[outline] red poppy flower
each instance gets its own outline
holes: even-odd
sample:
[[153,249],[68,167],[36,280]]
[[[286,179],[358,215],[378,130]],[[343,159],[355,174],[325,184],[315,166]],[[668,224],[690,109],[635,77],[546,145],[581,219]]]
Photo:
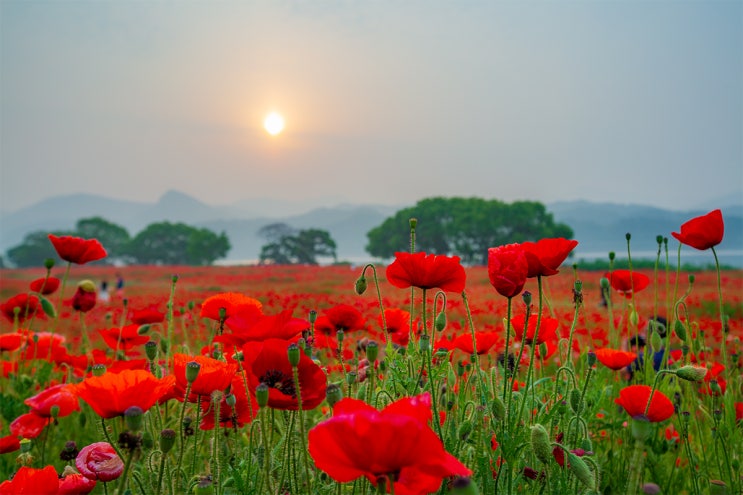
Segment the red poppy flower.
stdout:
[[92,480],[99,480],[104,482],[108,482],[116,479],[123,473],[124,467],[124,463],[118,456],[114,448],[108,442],[97,442],[82,448],[76,457],[75,464],[80,474]]
[[539,276],[549,276],[559,273],[558,269],[578,243],[576,240],[570,240],[563,238],[548,238],[533,242],[525,242],[521,244],[526,253],[529,266],[528,278]]
[[[234,407],[227,404],[227,394],[222,397],[220,405],[220,415],[219,424],[224,428],[237,428],[241,427],[245,424],[251,422],[258,413],[259,409],[258,405],[254,396],[246,391],[242,377],[238,374],[233,379],[230,389],[230,393],[234,395],[236,401]],[[215,407],[210,401],[202,401],[201,405],[202,411],[202,417],[200,425],[200,429],[205,430],[212,430],[215,425]],[[250,405],[247,403],[250,399]],[[252,416],[249,414],[252,410]]]
[[77,473],[69,473],[59,479],[59,486],[57,495],[85,495],[91,492],[96,487],[97,482]]
[[0,485],[0,495],[56,495],[58,490],[59,484],[57,472],[53,466],[49,465],[41,469],[37,469],[25,466],[21,467],[11,480],[5,481]]
[[359,400],[343,399],[335,405],[333,417],[320,423],[309,431],[309,450],[316,466],[338,482],[350,482],[364,475],[374,486],[383,477],[394,483],[394,493],[404,495],[421,495],[437,492],[444,478],[457,475],[465,476],[471,474],[470,470],[445,450],[440,440],[424,419],[431,419],[429,398],[427,411],[422,415],[421,407],[426,403],[411,397],[396,402],[379,411]]
[[338,330],[342,330],[348,332],[364,329],[365,319],[359,310],[348,304],[340,304],[325,310],[324,313],[317,318],[315,324],[315,331],[331,335],[335,335]]
[[128,351],[138,346],[142,346],[150,340],[150,336],[138,334],[139,324],[132,324],[119,328],[102,329],[97,331],[103,338],[106,344],[115,351],[121,350]]
[[[268,406],[275,409],[290,410],[298,410],[297,392],[294,384],[292,367],[289,362],[287,351],[289,343],[283,340],[275,339],[269,339],[259,342],[248,342],[243,346],[244,366],[248,376],[248,384],[253,394],[260,383],[265,383],[269,388]],[[327,378],[322,369],[308,356],[304,352],[300,352],[300,360],[298,364],[299,381],[303,410],[315,409],[326,397]]]
[[249,341],[257,341],[269,338],[276,338],[286,340],[291,340],[296,338],[304,331],[309,329],[309,321],[293,317],[291,309],[287,309],[276,315],[264,315],[259,312],[250,315],[246,312],[242,312],[228,319],[226,324],[233,333],[215,337],[214,341],[240,346]]
[[17,436],[13,434],[11,434],[0,438],[0,454],[11,453],[20,450],[20,442]]
[[101,259],[107,256],[107,252],[97,239],[84,239],[79,237],[67,236],[62,236],[58,237],[50,233],[48,237],[59,257],[63,260],[80,265]]
[[25,340],[25,336],[17,332],[12,333],[0,334],[0,351],[13,351],[19,349]]
[[146,411],[163,397],[174,386],[175,378],[171,375],[159,380],[149,372],[142,370],[125,370],[118,373],[107,372],[100,376],[87,378],[77,385],[75,390],[78,396],[92,407],[95,412],[104,419],[110,419],[124,414],[127,409],[133,406],[137,406]]
[[707,214],[690,220],[681,225],[681,233],[672,232],[672,236],[684,244],[699,250],[705,250],[715,246],[722,242],[724,234],[724,224],[721,210],[717,209]]
[[51,409],[54,405],[58,407],[58,417],[63,417],[68,415],[75,411],[80,410],[78,398],[75,392],[75,386],[70,384],[59,384],[48,388],[36,395],[25,400],[24,403],[30,407],[32,411],[41,416],[51,417]]
[[611,286],[621,294],[627,298],[631,298],[633,291],[636,293],[646,288],[650,284],[650,279],[648,276],[638,272],[630,272],[629,270],[619,269],[607,274],[606,272],[605,277],[609,279]]
[[12,323],[16,315],[16,307],[18,312],[17,316],[19,323],[36,316],[44,316],[39,299],[36,295],[19,294],[12,297],[2,304],[0,304],[0,312]]
[[65,358],[67,356],[67,352],[64,346],[65,340],[64,336],[57,333],[53,334],[49,332],[36,332],[38,333],[29,334],[26,341],[26,345],[22,352],[23,358],[27,360],[38,359],[46,359],[51,354],[52,358],[55,362]]
[[[384,310],[384,318],[387,328],[387,332],[394,343],[403,347],[408,345],[410,334],[410,313],[407,311],[395,308],[390,308]],[[377,317],[380,327],[383,327],[382,315],[378,315]]]
[[165,314],[159,311],[155,305],[153,305],[139,310],[131,310],[129,316],[129,320],[134,324],[140,325],[158,323],[164,322]]
[[200,366],[197,377],[191,384],[191,394],[188,399],[189,402],[196,402],[199,396],[210,396],[215,390],[224,391],[230,384],[237,371],[238,367],[236,363],[230,363],[205,356],[192,356],[176,353],[173,358],[173,372],[176,382],[176,397],[182,402],[188,383],[185,370],[189,362],[196,362]]
[[23,414],[12,421],[9,426],[9,429],[12,434],[16,436],[30,439],[37,438],[50,421],[50,416],[42,416],[33,412],[28,412],[30,413]]
[[668,397],[658,390],[654,392],[647,415],[645,415],[645,410],[647,406],[651,391],[651,387],[646,385],[632,385],[623,388],[620,392],[620,397],[614,401],[623,407],[630,416],[635,419],[643,419],[652,422],[661,422],[671,417],[674,413],[674,407]]
[[[537,337],[536,344],[538,345],[551,340],[556,336],[556,331],[559,325],[559,321],[555,318],[543,316],[540,322],[539,332]],[[515,336],[517,340],[521,341],[524,335],[525,314],[519,314],[511,318],[511,324],[515,332]],[[525,344],[531,345],[533,343],[535,334],[537,329],[537,321],[538,319],[536,315],[531,315],[528,322],[528,326],[526,332]]]
[[84,280],[78,283],[77,290],[72,299],[71,304],[76,311],[87,312],[91,310],[96,304],[97,300],[96,287],[95,283],[90,280]]
[[437,288],[447,292],[461,292],[465,289],[466,274],[458,256],[449,257],[443,255],[427,254],[423,252],[414,253],[396,252],[394,261],[386,268],[386,278],[394,286],[400,288],[417,287],[423,289],[430,289]]
[[231,292],[227,292],[214,295],[206,299],[202,304],[200,315],[203,318],[208,318],[216,321],[220,321],[220,310],[224,309],[226,319],[243,311],[257,310],[261,310],[262,306],[261,302],[255,299],[239,293]]
[[601,348],[593,351],[599,361],[605,366],[613,370],[620,370],[628,366],[635,361],[637,357],[637,353],[605,348]]
[[529,267],[525,252],[521,246],[517,244],[510,244],[497,247],[489,248],[488,253],[488,273],[490,282],[499,294],[507,298],[511,298],[517,295],[522,291],[527,278]]
[[[498,332],[478,332],[475,332],[475,334],[477,349],[477,354],[482,355],[487,354],[494,345],[500,340],[500,336]],[[471,334],[464,333],[454,339],[451,344],[453,347],[457,348],[470,355],[474,353],[472,338]]]
[[52,294],[57,291],[59,287],[61,282],[59,278],[49,276],[48,278],[44,277],[34,280],[30,284],[30,290],[34,292],[39,293],[43,295],[48,295]]

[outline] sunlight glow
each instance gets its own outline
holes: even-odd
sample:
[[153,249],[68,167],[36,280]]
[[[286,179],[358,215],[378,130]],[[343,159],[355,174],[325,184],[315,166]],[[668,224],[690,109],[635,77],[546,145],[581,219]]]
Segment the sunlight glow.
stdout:
[[266,116],[264,123],[264,128],[270,135],[275,136],[279,134],[283,131],[285,124],[284,119],[279,113],[273,112]]

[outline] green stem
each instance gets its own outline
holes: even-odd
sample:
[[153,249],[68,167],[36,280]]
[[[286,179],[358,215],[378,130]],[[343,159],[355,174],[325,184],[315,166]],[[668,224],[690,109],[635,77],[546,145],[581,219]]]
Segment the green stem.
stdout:
[[[294,385],[297,396],[300,432],[300,436],[302,449],[302,455],[309,493],[314,493],[312,487],[312,479],[310,475],[307,444],[307,436],[305,430],[304,417],[302,405],[302,401],[298,367],[296,366],[292,366],[293,371]],[[373,373],[373,363],[372,366],[371,364]]]
[[461,295],[463,300],[473,341],[473,346],[475,350],[473,354],[474,368],[477,376],[481,405],[484,406],[487,404],[487,397],[481,374],[480,373],[479,357],[476,351],[476,345],[475,328],[473,319],[466,292],[462,291]]
[[178,460],[175,471],[176,477],[180,475],[180,471],[182,464],[185,446],[184,420],[185,416],[185,410],[187,406],[188,402],[188,398],[190,394],[191,390],[191,382],[188,382],[186,388],[184,400],[179,419],[180,444],[179,451]]
[[120,495],[124,494],[124,489],[126,486],[128,475],[132,462],[134,455],[134,450],[130,450],[126,459],[125,464],[124,471],[121,475],[116,494]]
[[714,246],[710,248],[714,256],[717,278],[717,286],[719,305],[719,316],[721,324],[720,347],[720,351],[723,358],[723,363],[725,367],[725,370],[728,370],[728,359],[726,349],[726,342],[727,338],[726,327],[726,318],[724,313],[723,300],[721,281],[721,273],[718,256],[717,255]]

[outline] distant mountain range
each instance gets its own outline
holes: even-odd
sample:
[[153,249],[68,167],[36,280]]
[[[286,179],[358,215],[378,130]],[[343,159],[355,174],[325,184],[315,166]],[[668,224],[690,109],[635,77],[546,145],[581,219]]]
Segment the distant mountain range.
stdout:
[[[27,233],[39,230],[71,230],[79,219],[97,215],[125,227],[133,236],[150,223],[161,221],[179,222],[227,233],[232,245],[226,262],[250,261],[256,259],[265,240],[256,234],[260,228],[271,223],[282,222],[297,228],[316,228],[328,230],[337,243],[339,259],[357,261],[370,259],[365,250],[367,232],[407,205],[394,206],[362,204],[313,207],[307,203],[278,200],[250,200],[226,206],[210,206],[181,192],[169,191],[155,203],[134,202],[86,194],[53,197],[17,211],[3,214],[0,220],[0,252],[21,243]],[[608,251],[615,251],[618,258],[626,258],[625,233],[632,233],[631,245],[634,258],[655,257],[657,234],[669,237],[669,245],[678,246],[669,234],[687,220],[717,207],[722,209],[726,225],[725,238],[719,249],[722,262],[743,268],[743,194],[721,198],[720,205],[681,212],[634,204],[616,204],[581,201],[558,202],[546,205],[556,221],[568,224],[574,231],[574,236],[580,243],[575,252],[575,259],[590,259],[607,256]],[[684,261],[710,263],[710,255],[684,247]]]

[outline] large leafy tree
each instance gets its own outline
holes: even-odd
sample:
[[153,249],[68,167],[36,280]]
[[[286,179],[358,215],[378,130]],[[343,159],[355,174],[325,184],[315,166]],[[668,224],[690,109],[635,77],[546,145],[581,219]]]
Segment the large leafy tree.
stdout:
[[143,264],[170,265],[208,265],[225,256],[231,247],[228,238],[224,232],[218,235],[210,230],[197,228],[181,223],[160,222],[151,224],[133,238],[129,244],[128,255],[134,263]]
[[458,255],[467,264],[487,264],[487,248],[509,243],[529,241],[547,237],[572,237],[573,231],[569,226],[556,222],[543,204],[532,201],[518,201],[509,204],[498,200],[487,200],[475,197],[469,198],[456,197],[452,198],[434,197],[421,200],[415,206],[401,210],[367,233],[368,241],[366,249],[370,255],[382,258],[391,258],[395,252],[409,249],[410,237],[409,222],[411,218],[417,218],[416,235],[416,250],[440,254]]
[[319,229],[311,229],[297,230],[284,223],[277,223],[264,226],[257,233],[270,241],[262,247],[259,257],[261,263],[290,264],[299,264],[318,265],[318,257],[330,257],[336,260],[336,244],[329,232]]

